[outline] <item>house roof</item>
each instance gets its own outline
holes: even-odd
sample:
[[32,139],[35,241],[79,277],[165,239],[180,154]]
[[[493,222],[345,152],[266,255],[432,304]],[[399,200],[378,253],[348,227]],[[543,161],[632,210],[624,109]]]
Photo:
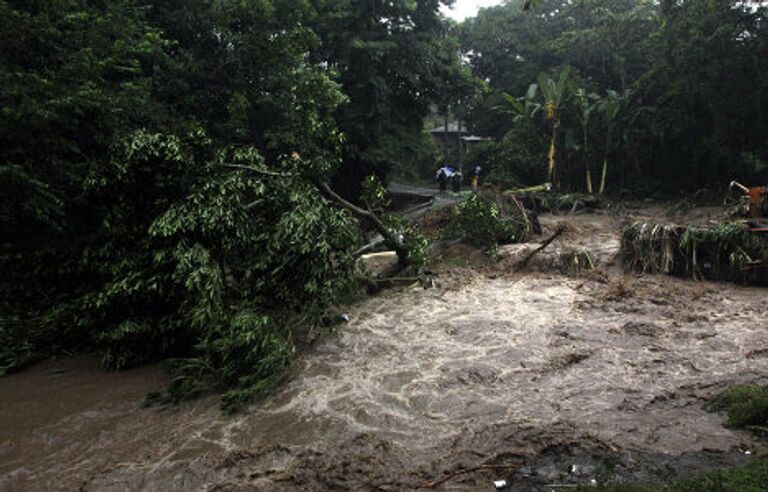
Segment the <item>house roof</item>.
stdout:
[[[448,123],[448,133],[456,133],[459,131],[458,122]],[[429,133],[445,133],[445,124],[435,128],[429,131]],[[467,130],[465,126],[461,126],[461,133],[465,133]]]

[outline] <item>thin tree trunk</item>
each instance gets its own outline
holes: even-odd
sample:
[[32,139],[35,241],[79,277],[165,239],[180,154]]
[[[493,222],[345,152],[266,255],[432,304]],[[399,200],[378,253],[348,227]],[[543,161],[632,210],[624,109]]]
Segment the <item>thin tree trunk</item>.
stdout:
[[462,147],[462,141],[461,124],[461,120],[460,116],[457,116],[457,145],[458,153],[457,157],[458,163],[458,169],[459,173],[463,176],[463,170]]
[[550,182],[552,182],[554,188],[558,189],[559,187],[556,181],[556,145],[557,131],[556,127],[553,128],[551,141],[548,156],[548,175]]
[[450,105],[446,105],[444,119],[444,152],[445,160],[448,161],[450,156],[449,151],[450,146],[449,139],[449,129],[448,131],[449,119]]
[[589,195],[593,194],[593,187],[591,173],[591,169],[589,164],[588,145],[588,130],[586,124],[584,126],[584,156],[586,175],[586,181],[587,191]]
[[605,188],[607,172],[607,166],[608,162],[607,151],[603,161],[601,181],[599,191],[599,195],[603,195]]
[[607,175],[608,159],[610,146],[611,134],[609,125],[609,128],[606,138],[604,158],[603,162],[601,180],[599,192],[599,195],[603,195],[605,188]]

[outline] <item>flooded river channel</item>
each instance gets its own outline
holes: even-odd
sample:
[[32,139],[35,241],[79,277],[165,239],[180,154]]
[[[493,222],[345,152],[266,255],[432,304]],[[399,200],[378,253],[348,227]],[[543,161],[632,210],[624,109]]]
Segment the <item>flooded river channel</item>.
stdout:
[[232,417],[222,415],[213,396],[165,410],[139,408],[144,394],[161,388],[167,377],[157,366],[120,373],[104,373],[90,357],[44,363],[0,382],[0,491],[75,490],[396,490],[440,487],[445,490],[493,490],[492,480],[507,479],[519,490],[547,490],[549,484],[589,483],[609,475],[652,480],[657,473],[690,473],[712,466],[742,462],[761,445],[749,434],[725,429],[722,416],[702,410],[704,400],[733,383],[765,382],[768,371],[768,313],[765,290],[652,276],[592,276],[578,279],[545,272],[520,274],[461,268],[440,275],[435,288],[414,287],[380,294],[350,308],[350,322],[323,339],[299,358],[287,383],[273,396]]

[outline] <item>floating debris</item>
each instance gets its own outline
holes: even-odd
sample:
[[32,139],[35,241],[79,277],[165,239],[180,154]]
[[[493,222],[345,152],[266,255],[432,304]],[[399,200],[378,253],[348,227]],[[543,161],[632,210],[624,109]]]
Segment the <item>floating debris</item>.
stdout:
[[625,264],[630,270],[646,273],[659,273],[696,279],[724,280],[747,284],[752,283],[765,283],[768,279],[768,240],[752,233],[742,224],[737,222],[729,222],[710,227],[700,227],[638,222],[623,230],[622,249]]

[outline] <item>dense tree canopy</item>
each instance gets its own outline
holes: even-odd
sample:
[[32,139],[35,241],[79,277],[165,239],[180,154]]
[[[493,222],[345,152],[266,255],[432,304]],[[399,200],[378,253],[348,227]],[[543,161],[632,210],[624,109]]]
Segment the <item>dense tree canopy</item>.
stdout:
[[426,159],[429,165],[433,164],[429,149],[430,141],[423,131],[423,120],[433,104],[443,104],[450,86],[470,90],[472,77],[457,55],[459,47],[451,26],[439,14],[439,4],[449,2],[434,0],[404,0],[392,1],[370,0],[328,0],[318,3],[315,29],[324,41],[315,56],[318,61],[327,62],[339,75],[338,79],[350,101],[340,108],[337,120],[346,137],[342,170],[337,177],[336,183],[346,195],[353,195],[363,178],[374,171],[383,178],[392,170],[408,171]]
[[450,65],[458,63],[457,51],[444,50],[445,27],[436,2],[314,2],[299,0],[164,2],[63,0],[52,1],[0,1],[0,100],[2,104],[0,176],[2,311],[0,315],[0,372],[13,370],[36,358],[64,350],[98,349],[105,367],[118,369],[165,357],[177,358],[178,375],[168,396],[178,398],[214,388],[233,389],[225,398],[229,408],[261,392],[278,380],[292,355],[291,325],[317,323],[342,294],[353,276],[352,252],[359,242],[355,222],[325,184],[338,172],[342,155],[352,156],[346,167],[394,161],[421,132],[422,119]]
[[[542,0],[526,10],[523,1],[510,1],[500,6],[482,10],[476,18],[468,20],[462,27],[462,48],[476,73],[490,83],[491,91],[484,103],[475,109],[473,123],[477,131],[497,138],[501,143],[496,153],[506,176],[527,157],[502,157],[514,140],[511,130],[522,136],[520,127],[531,123],[513,119],[494,109],[504,105],[503,92],[520,98],[528,93],[530,84],[538,84],[540,72],[553,74],[566,65],[572,67],[569,95],[561,111],[562,137],[558,140],[567,186],[587,190],[583,162],[588,161],[597,170],[597,162],[609,160],[617,167],[608,171],[608,181],[614,186],[672,191],[725,186],[732,179],[765,180],[768,143],[764,136],[768,127],[766,85],[768,78],[766,32],[768,9],[758,2],[716,1],[585,0],[576,2],[564,0]],[[590,122],[590,145],[583,145],[579,91],[604,99]],[[548,133],[545,121],[534,123],[540,133]],[[612,97],[619,104],[606,114],[605,110]]]
[[[494,139],[474,148],[470,157],[501,183],[537,184],[549,178],[563,188],[593,192],[681,190],[723,186],[732,179],[768,180],[768,9],[763,3],[720,0],[510,0],[458,25],[444,18],[438,9],[450,0],[164,0],[0,0],[0,316],[0,374],[15,370],[36,359],[61,352],[97,350],[107,368],[119,369],[158,359],[175,358],[178,377],[164,397],[179,398],[216,388],[225,389],[228,409],[259,394],[278,381],[291,359],[293,326],[321,323],[349,286],[360,237],[354,214],[367,217],[404,262],[424,260],[424,242],[399,220],[377,218],[359,195],[365,177],[432,167],[436,155],[424,130],[425,116],[451,113],[469,121],[476,132]],[[365,192],[380,200],[376,178],[367,178]]]

